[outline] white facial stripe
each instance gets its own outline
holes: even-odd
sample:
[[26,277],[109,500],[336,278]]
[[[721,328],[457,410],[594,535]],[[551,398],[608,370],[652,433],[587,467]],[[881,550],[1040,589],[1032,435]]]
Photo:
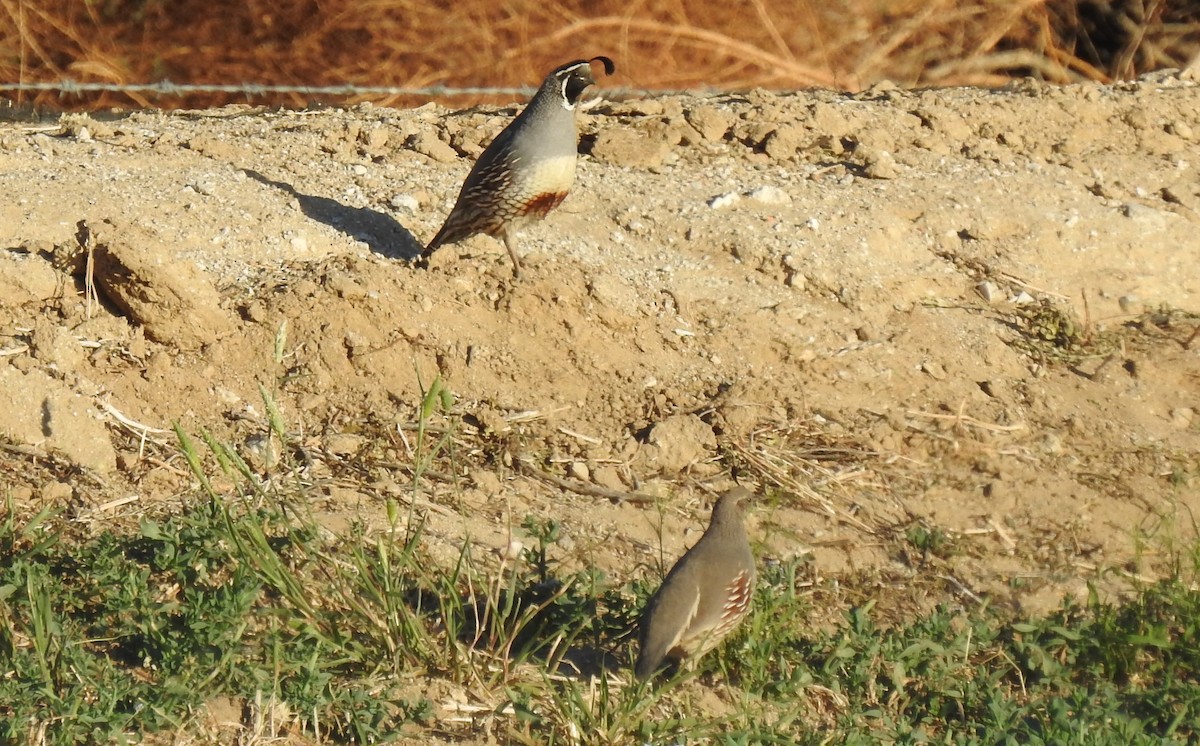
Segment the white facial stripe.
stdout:
[[560,92],[560,102],[567,111],[575,111],[575,104],[572,104],[568,99],[566,90],[569,80],[569,75],[561,79]]

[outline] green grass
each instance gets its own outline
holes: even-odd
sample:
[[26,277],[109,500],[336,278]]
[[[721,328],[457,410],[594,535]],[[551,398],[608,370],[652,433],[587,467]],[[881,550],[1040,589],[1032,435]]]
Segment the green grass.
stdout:
[[[944,607],[902,625],[883,626],[869,604],[846,610],[839,623],[815,630],[809,622],[813,568],[804,562],[763,563],[752,616],[723,646],[677,678],[641,687],[627,685],[636,618],[655,585],[651,577],[617,579],[594,570],[566,571],[555,522],[524,521],[528,546],[520,563],[475,557],[467,540],[455,562],[438,564],[429,552],[422,515],[391,500],[340,534],[330,534],[308,510],[306,487],[287,470],[289,447],[281,418],[266,394],[272,429],[282,445],[277,474],[258,475],[230,448],[202,433],[206,454],[180,430],[181,449],[200,483],[184,511],[143,518],[137,527],[87,533],[50,511],[21,516],[11,502],[0,524],[0,743],[117,743],[196,727],[193,713],[211,698],[283,703],[297,726],[332,742],[375,742],[434,729],[444,737],[479,737],[475,726],[441,723],[421,681],[440,678],[462,689],[472,704],[495,712],[494,732],[511,743],[670,743],[705,739],[722,744],[798,743],[1089,744],[1188,743],[1200,738],[1200,597],[1191,586],[1200,550],[1171,578],[1116,604],[1094,597],[1043,618],[1016,619],[985,607]],[[424,396],[422,420],[450,414],[454,399],[435,382]],[[921,552],[948,551],[937,530],[914,525],[906,538]],[[416,450],[423,470],[450,441],[422,439]]]

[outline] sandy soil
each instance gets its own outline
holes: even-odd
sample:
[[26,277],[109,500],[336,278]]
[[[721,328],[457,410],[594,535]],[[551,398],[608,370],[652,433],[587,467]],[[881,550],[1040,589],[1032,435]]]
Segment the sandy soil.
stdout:
[[[901,612],[944,600],[1044,610],[1092,579],[1158,576],[1182,541],[1194,539],[1200,500],[1200,211],[1200,87],[1186,76],[1163,74],[1126,85],[906,91],[880,86],[855,96],[826,92],[739,94],[602,103],[583,116],[579,182],[564,206],[524,234],[525,276],[516,282],[502,245],[484,236],[439,251],[427,272],[406,263],[441,224],[474,157],[516,109],[375,108],[298,112],[235,108],[0,126],[0,429],[10,444],[0,462],[0,482],[20,507],[55,502],[98,524],[180,505],[192,483],[167,428],[207,429],[261,463],[268,418],[259,387],[272,391],[296,445],[303,447],[314,507],[336,528],[355,516],[379,520],[386,495],[407,501],[420,390],[439,375],[456,397],[455,450],[436,465],[458,481],[428,481],[418,503],[432,515],[431,547],[451,558],[464,538],[501,551],[528,515],[561,521],[565,559],[600,565],[617,583],[652,570],[660,554],[678,555],[703,525],[711,496],[738,478],[765,495],[749,519],[762,561],[811,554],[818,618],[870,597]],[[658,508],[591,495],[582,486],[661,497]]]

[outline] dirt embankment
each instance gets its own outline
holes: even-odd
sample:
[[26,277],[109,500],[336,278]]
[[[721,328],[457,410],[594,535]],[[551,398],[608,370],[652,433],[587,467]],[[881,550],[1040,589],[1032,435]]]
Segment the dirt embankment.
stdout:
[[[705,507],[697,498],[737,476],[775,496],[756,509],[751,522],[765,558],[815,552],[818,573],[922,582],[930,600],[966,592],[1020,605],[1049,604],[1103,567],[1153,575],[1161,551],[1195,532],[1191,517],[1200,507],[1200,342],[1194,335],[1200,303],[1200,88],[1188,77],[1166,74],[1124,85],[907,92],[882,85],[855,97],[831,93],[717,95],[605,104],[584,115],[579,184],[565,205],[524,235],[525,277],[514,283],[503,247],[485,236],[439,251],[429,272],[415,271],[405,262],[439,227],[472,160],[513,111],[375,108],[314,112],[240,110],[136,114],[114,121],[67,119],[61,127],[0,124],[0,431],[15,445],[0,461],[0,480],[21,505],[57,499],[106,520],[173,503],[190,481],[166,431],[174,421],[234,443],[252,459],[262,456],[267,417],[259,387],[271,392],[308,463],[315,504],[335,525],[349,515],[378,515],[381,495],[405,495],[419,393],[438,375],[457,396],[454,447],[436,466],[463,476],[423,495],[448,554],[463,536],[499,548],[526,514],[556,517],[577,556],[624,577],[648,559],[662,517],[667,554],[678,553]],[[555,487],[520,470],[521,463],[581,485],[662,495],[666,514]],[[917,573],[914,526],[954,544]]]

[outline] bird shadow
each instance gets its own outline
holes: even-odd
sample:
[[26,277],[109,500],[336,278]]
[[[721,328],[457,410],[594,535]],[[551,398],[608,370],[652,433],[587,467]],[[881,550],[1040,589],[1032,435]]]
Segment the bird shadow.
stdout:
[[270,179],[255,170],[242,168],[243,173],[258,182],[286,193],[296,198],[303,213],[309,218],[324,223],[353,238],[365,242],[372,252],[388,258],[411,261],[420,255],[423,246],[410,231],[392,217],[369,208],[358,208],[346,206],[333,199],[301,193],[291,184]]

